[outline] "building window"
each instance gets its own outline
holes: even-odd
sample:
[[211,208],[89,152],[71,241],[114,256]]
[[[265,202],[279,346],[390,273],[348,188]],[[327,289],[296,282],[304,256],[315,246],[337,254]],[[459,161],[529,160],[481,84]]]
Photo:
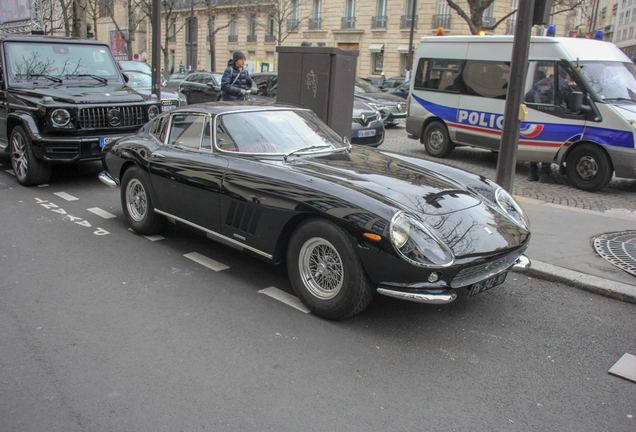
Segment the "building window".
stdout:
[[99,17],[108,17],[112,16],[113,4],[113,0],[99,0]]
[[185,36],[186,54],[186,61],[188,70],[196,70],[197,66],[198,32],[198,23],[196,17],[192,19],[188,18],[186,20],[186,32]]
[[345,0],[345,14],[342,19],[341,28],[344,29],[355,29],[355,0]]
[[321,22],[322,0],[313,0],[312,5],[312,9],[311,16],[308,21],[308,26],[309,30],[315,30],[321,28]]
[[619,19],[619,27],[622,26],[624,18],[624,13],[621,13]]
[[377,0],[376,7],[376,15],[372,17],[372,28],[385,29],[387,26],[387,22],[388,18],[387,13],[387,0]]
[[169,42],[176,42],[176,18],[172,18],[170,21],[169,34]]
[[373,68],[372,73],[377,74],[381,73],[383,70],[383,56],[384,54],[382,50],[381,52],[375,53],[372,54],[373,58]]

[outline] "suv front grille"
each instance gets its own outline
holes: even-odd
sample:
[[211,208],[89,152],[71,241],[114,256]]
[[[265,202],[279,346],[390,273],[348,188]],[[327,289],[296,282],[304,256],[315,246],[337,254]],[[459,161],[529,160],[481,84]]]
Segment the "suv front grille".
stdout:
[[[93,129],[100,128],[123,127],[141,126],[146,123],[145,118],[145,106],[140,105],[136,106],[102,107],[80,108],[78,116],[78,120],[80,128],[86,128]],[[121,114],[118,118],[119,124],[114,124],[109,122],[109,112],[114,109]]]

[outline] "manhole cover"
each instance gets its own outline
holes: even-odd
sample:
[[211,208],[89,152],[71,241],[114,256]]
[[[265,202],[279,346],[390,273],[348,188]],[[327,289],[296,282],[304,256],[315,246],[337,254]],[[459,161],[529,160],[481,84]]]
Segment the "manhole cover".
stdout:
[[594,239],[594,247],[597,253],[612,264],[633,275],[636,276],[636,231],[623,231],[619,232],[605,234]]

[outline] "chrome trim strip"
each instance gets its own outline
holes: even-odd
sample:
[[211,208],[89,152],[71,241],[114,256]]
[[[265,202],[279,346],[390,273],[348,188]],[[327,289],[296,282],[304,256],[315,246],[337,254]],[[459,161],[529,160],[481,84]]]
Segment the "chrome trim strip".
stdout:
[[107,171],[102,171],[98,176],[99,180],[103,183],[110,187],[114,188],[118,188],[119,184],[117,180],[110,175]]
[[273,259],[273,256],[250,246],[245,244],[203,227],[196,224],[163,211],[155,208],[155,212],[164,216],[186,224],[203,231],[209,234],[222,240],[233,244],[249,250],[260,255],[265,257],[269,259]]
[[453,302],[458,297],[455,291],[451,289],[437,290],[413,292],[398,291],[380,287],[376,289],[378,293],[388,296],[414,302],[432,304],[445,304]]
[[531,261],[527,256],[523,255],[521,255],[515,262],[512,267],[512,270],[515,271],[520,272],[529,270],[531,267]]

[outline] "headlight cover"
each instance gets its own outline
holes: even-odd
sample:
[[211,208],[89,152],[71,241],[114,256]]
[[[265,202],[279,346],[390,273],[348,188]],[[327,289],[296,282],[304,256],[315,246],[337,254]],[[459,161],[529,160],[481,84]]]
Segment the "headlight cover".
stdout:
[[148,109],[148,113],[149,119],[154,119],[160,112],[159,108],[155,105],[151,105]]
[[70,121],[70,113],[65,109],[55,109],[51,114],[51,121],[54,127],[65,127]]
[[399,210],[392,219],[390,229],[390,236],[394,247],[400,256],[410,264],[421,267],[446,267],[451,266],[454,262],[454,256],[451,250],[430,230],[423,224],[410,215]]
[[496,202],[506,215],[517,224],[527,230],[529,230],[529,221],[524,211],[507,191],[500,187],[495,193]]

